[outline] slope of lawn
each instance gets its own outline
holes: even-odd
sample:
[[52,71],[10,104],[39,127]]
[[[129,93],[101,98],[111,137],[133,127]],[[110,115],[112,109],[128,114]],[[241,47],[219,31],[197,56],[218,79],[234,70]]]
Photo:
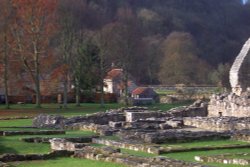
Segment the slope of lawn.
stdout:
[[35,104],[21,104],[23,105],[17,104],[12,104],[10,109],[9,110],[5,109],[5,105],[0,105],[0,118],[11,117],[33,116],[35,116],[39,114],[50,114],[68,116],[73,116],[84,115],[97,112],[103,112],[109,109],[113,109],[122,107],[124,105],[121,105],[117,103],[111,103],[105,104],[104,108],[101,107],[100,104],[94,103],[84,103],[79,106],[79,107],[74,104],[68,104],[68,106],[66,109],[62,108],[61,110],[59,104],[44,104],[43,103],[42,108],[37,108],[36,109]]
[[36,137],[75,137],[90,136],[95,135],[95,133],[87,131],[67,131],[66,134],[58,135],[33,135],[27,136],[29,135],[21,136],[14,136],[0,137],[0,154],[7,153],[27,154],[36,153],[46,153],[50,152],[50,146],[49,144],[37,143],[27,143],[20,140],[21,138]]
[[53,160],[39,161],[21,162],[12,163],[13,166],[22,167],[60,167],[98,167],[126,167],[123,165],[113,163],[97,161],[83,159],[73,158],[60,158]]
[[32,119],[18,119],[14,120],[0,120],[0,130],[4,127],[21,127],[28,126],[32,126]]
[[[117,103],[111,103],[105,104],[105,107],[103,108],[97,103],[82,103],[80,107],[78,107],[74,104],[69,104],[67,109],[60,109],[58,104],[43,104],[41,109],[35,108],[35,104],[21,104],[23,105],[17,104],[13,104],[11,105],[11,109],[7,110],[4,105],[0,105],[0,118],[13,117],[33,116],[37,116],[39,114],[46,114],[61,115],[69,117],[89,114],[97,112],[103,112],[110,109],[115,109],[125,106]],[[181,102],[183,103],[165,104],[159,104],[149,105],[148,107],[153,110],[161,110],[166,111],[172,108],[192,104],[189,102]]]

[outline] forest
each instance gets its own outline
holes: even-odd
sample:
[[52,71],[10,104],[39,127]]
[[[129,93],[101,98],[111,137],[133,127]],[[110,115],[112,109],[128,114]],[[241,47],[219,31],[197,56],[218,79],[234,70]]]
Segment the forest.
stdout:
[[[75,92],[81,93],[81,91],[98,87],[103,87],[103,79],[107,71],[111,69],[111,64],[118,68],[122,68],[127,76],[131,75],[139,84],[148,85],[162,84],[167,85],[183,84],[190,85],[214,85],[228,87],[228,73],[230,66],[244,43],[250,37],[250,3],[244,3],[240,0],[35,0],[0,0],[0,71],[1,75],[0,82],[0,87],[4,87],[5,91],[11,93],[13,87],[24,85],[35,90],[38,102],[41,92],[53,92],[60,81],[66,93],[70,82],[74,83]],[[51,81],[45,90],[41,90],[42,79]]]

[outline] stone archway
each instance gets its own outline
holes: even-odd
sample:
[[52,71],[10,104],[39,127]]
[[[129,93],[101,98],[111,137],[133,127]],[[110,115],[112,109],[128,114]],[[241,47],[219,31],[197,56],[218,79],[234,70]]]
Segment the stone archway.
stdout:
[[230,73],[230,83],[232,88],[232,92],[239,96],[240,96],[242,92],[246,91],[250,86],[250,56],[249,52],[250,48],[250,38],[249,38],[244,45],[239,54],[236,58],[231,68]]

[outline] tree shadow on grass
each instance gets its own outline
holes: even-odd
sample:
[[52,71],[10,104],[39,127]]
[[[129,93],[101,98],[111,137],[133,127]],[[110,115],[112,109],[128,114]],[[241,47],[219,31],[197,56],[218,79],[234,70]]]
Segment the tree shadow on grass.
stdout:
[[17,150],[14,149],[10,147],[4,145],[4,143],[5,143],[7,139],[3,137],[0,137],[0,154],[9,153],[18,153]]

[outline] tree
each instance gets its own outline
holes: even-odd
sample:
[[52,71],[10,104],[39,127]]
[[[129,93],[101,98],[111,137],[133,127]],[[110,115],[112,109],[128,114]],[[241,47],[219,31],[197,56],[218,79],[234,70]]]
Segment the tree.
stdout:
[[75,41],[75,48],[76,52],[73,57],[72,62],[72,70],[74,79],[76,95],[76,105],[80,107],[80,100],[81,90],[90,90],[96,86],[97,81],[98,77],[96,77],[98,66],[98,60],[97,62],[98,56],[98,49],[96,45],[94,44],[93,39],[93,32],[85,30],[81,30],[80,32],[79,30],[77,37]]
[[[58,41],[59,54],[60,64],[63,64],[68,66],[69,67],[64,70],[65,76],[63,82],[64,87],[63,100],[63,105],[65,109],[66,107],[67,109],[69,80],[72,76],[70,76],[70,72],[74,72],[76,70],[74,66],[76,64],[72,62],[72,61],[78,57],[77,54],[77,46],[76,42],[79,42],[78,31],[80,31],[83,25],[81,25],[81,18],[83,14],[80,12],[85,11],[85,7],[86,5],[84,0],[70,1],[72,0],[62,0],[64,1],[60,1],[59,7],[57,12],[59,17],[57,21],[59,26]],[[80,35],[84,38],[81,34]],[[78,99],[79,97],[75,98]]]
[[216,70],[215,70],[211,73],[210,78],[212,81],[212,82],[216,84],[220,87],[226,88],[228,89],[230,88],[229,77],[229,73],[231,66],[231,65],[227,63],[225,64],[219,64]]
[[208,65],[203,61],[198,58],[198,50],[193,38],[190,34],[181,32],[172,32],[163,43],[162,50],[164,55],[164,59],[162,62],[159,74],[160,81],[165,84],[188,84],[188,85],[205,83],[206,79],[205,80]]
[[123,70],[123,74],[124,90],[123,95],[125,100],[125,104],[128,105],[128,81],[129,73],[136,69],[136,66],[138,62],[138,58],[140,53],[141,41],[141,36],[137,22],[136,18],[131,9],[127,8],[122,8],[118,10],[117,18],[118,16],[118,22],[114,23],[109,26],[110,31],[109,36],[110,41],[109,42],[110,50],[109,54],[112,55],[117,62],[118,66],[119,64]]
[[34,84],[36,95],[36,106],[41,107],[40,79],[41,75],[41,59],[45,57],[48,51],[49,41],[50,37],[54,34],[55,26],[55,10],[57,6],[57,0],[12,0],[13,4],[15,8],[17,15],[16,23],[14,29],[14,34],[16,42],[17,48],[17,52],[21,57],[23,64],[30,75]]
[[106,73],[110,66],[110,62],[112,62],[111,53],[112,53],[111,50],[110,42],[109,38],[112,31],[112,26],[108,25],[106,25],[96,34],[95,38],[94,38],[99,50],[99,60],[98,58],[99,75],[100,77],[99,82],[101,94],[100,103],[101,107],[104,107],[104,78]]
[[13,12],[11,2],[8,0],[4,0],[0,1],[0,41],[2,48],[0,48],[0,54],[2,61],[3,59],[2,63],[4,67],[4,84],[5,96],[5,100],[6,108],[9,109],[8,91],[9,87],[8,81],[9,77],[9,60],[11,40],[11,31],[10,33],[11,22],[13,18]]

